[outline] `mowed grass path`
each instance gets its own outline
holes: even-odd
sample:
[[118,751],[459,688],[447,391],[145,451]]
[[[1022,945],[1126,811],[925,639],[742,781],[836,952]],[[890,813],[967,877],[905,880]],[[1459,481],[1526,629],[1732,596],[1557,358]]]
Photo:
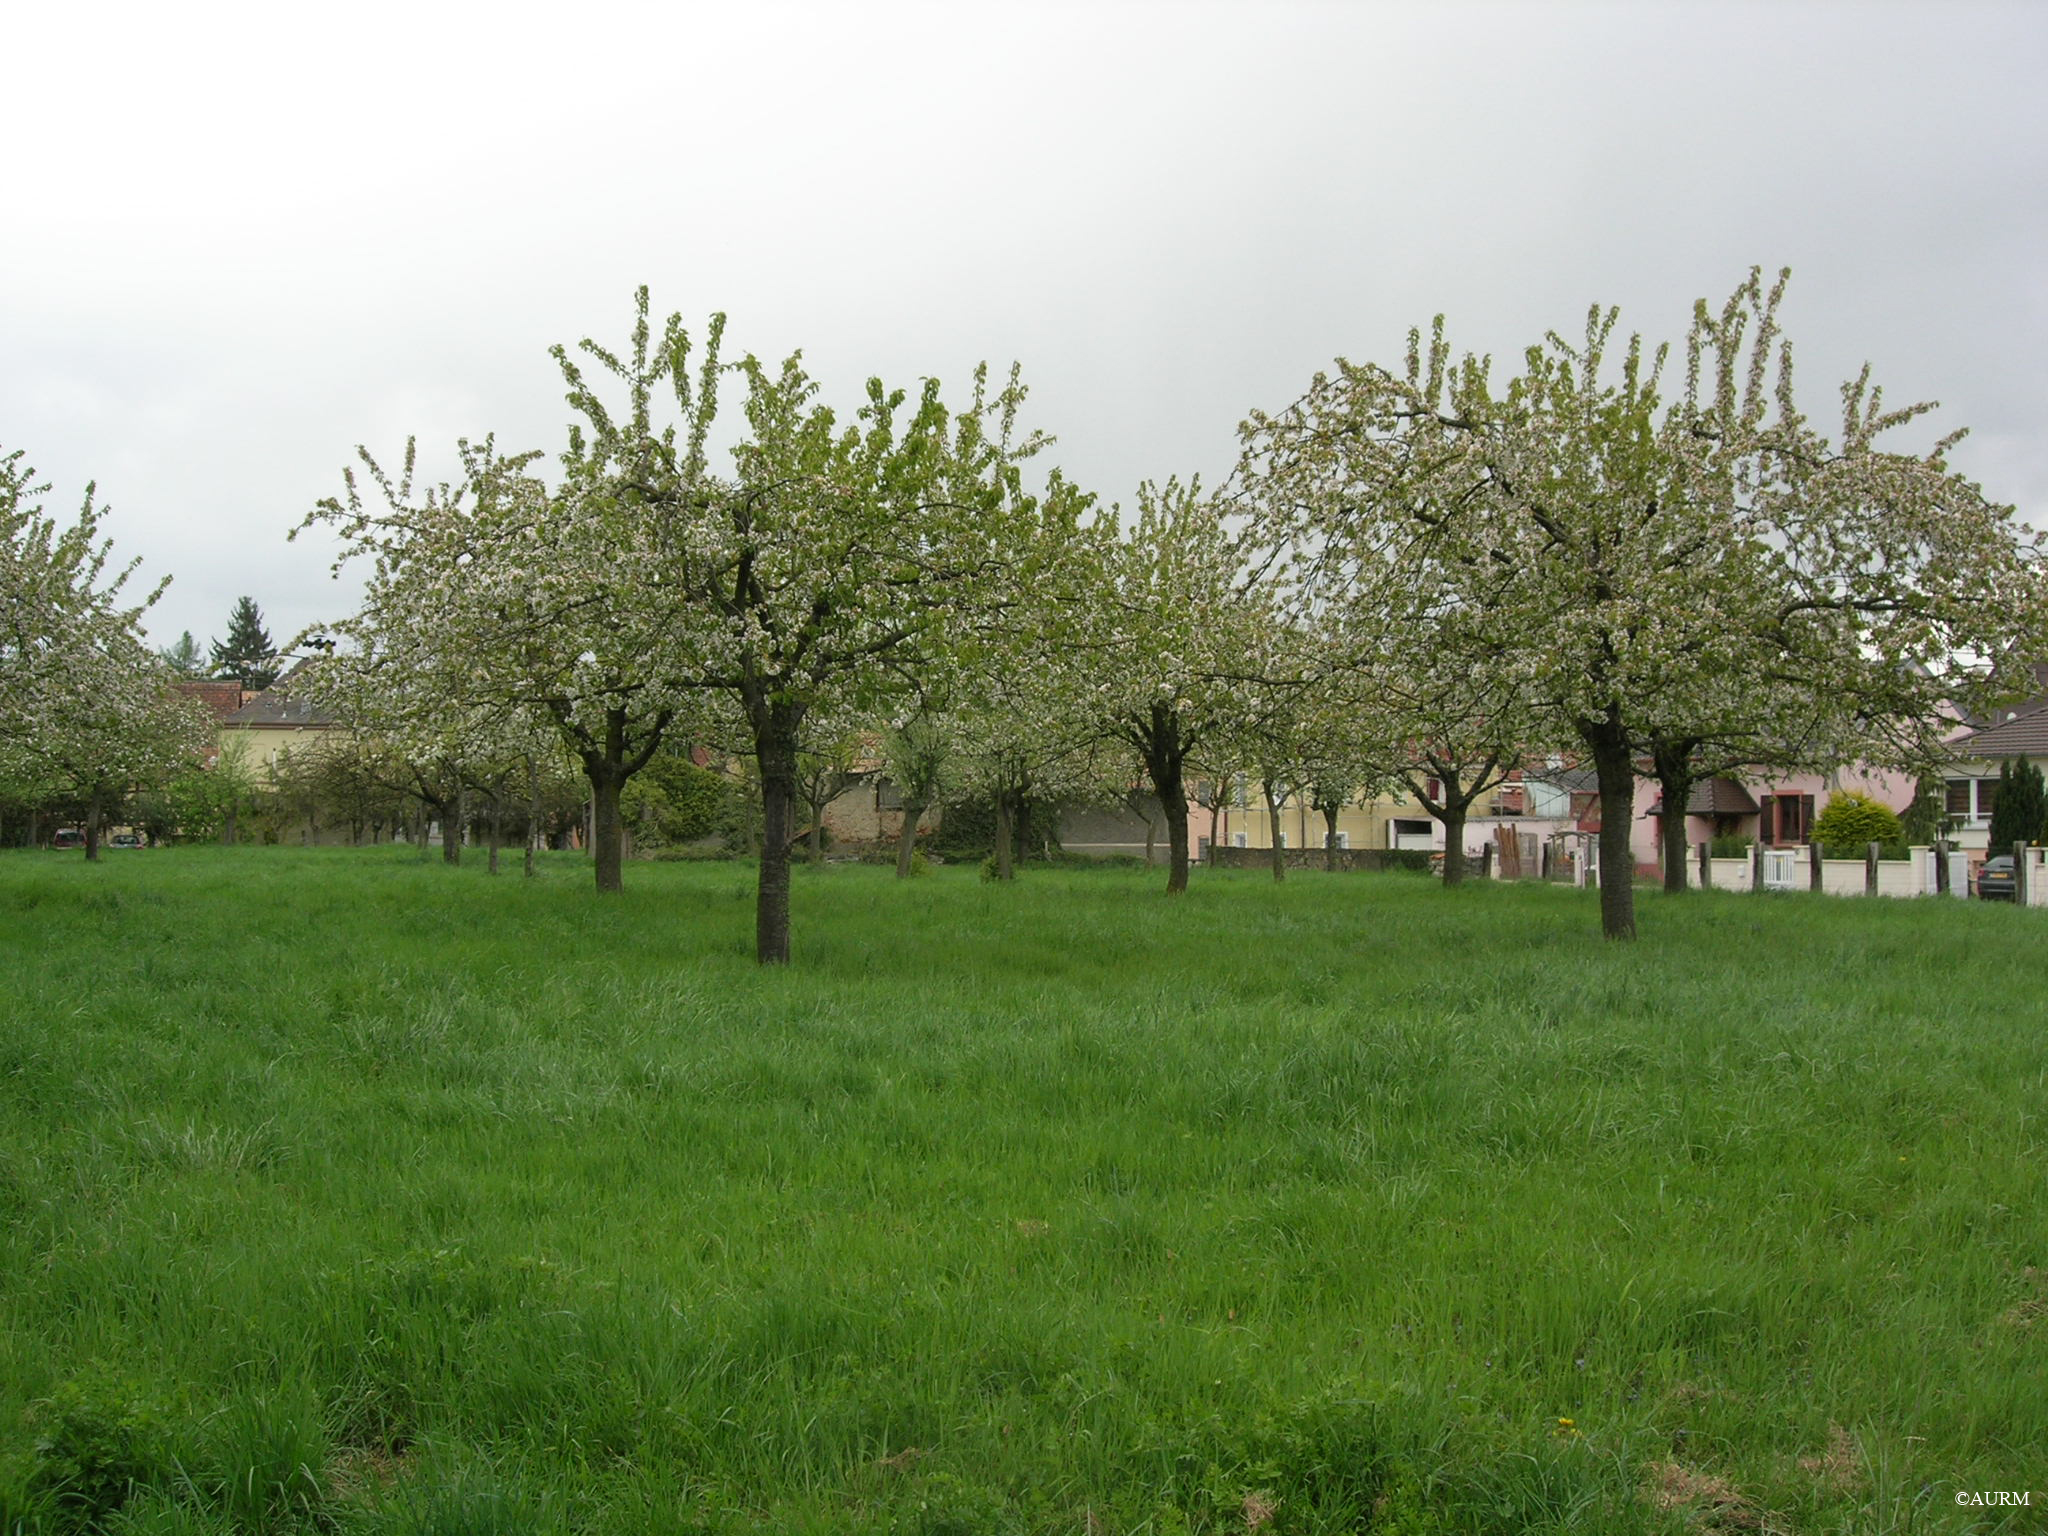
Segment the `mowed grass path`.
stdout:
[[[1415,876],[1201,875],[1182,900],[1140,871],[1029,871],[1011,888],[951,868],[907,884],[862,866],[798,871],[794,967],[764,972],[751,963],[752,871],[737,865],[631,865],[623,899],[598,900],[580,860],[551,858],[538,881],[418,862],[410,851],[188,850],[0,858],[0,1530],[497,1532],[727,1530],[981,1532],[2033,1531],[2048,1505],[2048,914],[1975,904],[1644,893],[1638,945],[1603,944],[1591,894],[1536,887],[1443,890]],[[1959,1507],[1969,1490],[2031,1490],[2031,1509]]]

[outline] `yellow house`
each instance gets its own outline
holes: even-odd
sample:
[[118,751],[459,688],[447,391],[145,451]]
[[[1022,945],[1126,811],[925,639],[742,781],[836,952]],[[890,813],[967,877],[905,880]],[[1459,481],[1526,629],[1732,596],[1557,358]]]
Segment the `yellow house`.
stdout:
[[222,745],[237,742],[240,761],[261,783],[271,782],[271,768],[281,753],[288,750],[295,756],[302,756],[338,727],[334,718],[306,699],[282,696],[268,690],[257,694],[219,721],[218,732]]
[[[1305,793],[1294,794],[1281,804],[1276,818],[1268,812],[1257,783],[1243,776],[1200,784],[1190,810],[1190,827],[1199,851],[1211,845],[1270,850],[1277,840],[1282,848],[1317,849],[1324,847],[1329,824]],[[1338,814],[1336,831],[1340,848],[1433,850],[1441,847],[1441,827],[1413,797],[1398,789],[1376,794],[1359,794]]]

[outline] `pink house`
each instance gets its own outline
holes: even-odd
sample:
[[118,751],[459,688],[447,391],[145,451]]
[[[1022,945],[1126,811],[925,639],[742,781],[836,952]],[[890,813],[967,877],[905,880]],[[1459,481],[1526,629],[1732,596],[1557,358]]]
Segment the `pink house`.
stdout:
[[[1686,809],[1686,840],[1689,847],[1722,836],[1752,837],[1768,846],[1791,846],[1808,842],[1813,822],[1833,793],[1846,790],[1866,794],[1897,811],[1903,811],[1914,799],[1914,777],[1894,770],[1859,766],[1826,773],[1771,773],[1759,770],[1755,776],[1719,776],[1696,785]],[[1664,807],[1655,781],[1639,780],[1631,845],[1639,871],[1652,876],[1661,870],[1659,841]]]
[[[1768,846],[1792,846],[1806,842],[1816,817],[1835,791],[1862,791],[1898,811],[1911,802],[1915,786],[1912,776],[1890,770],[1858,767],[1827,773],[1773,773],[1766,770],[1714,777],[1695,785],[1685,810],[1687,847],[1725,836],[1758,839]],[[1498,805],[1473,816],[1467,825],[1467,852],[1473,856],[1508,827],[1544,840],[1561,833],[1596,834],[1602,827],[1597,787],[1591,768],[1532,768],[1517,776],[1519,795],[1511,805]],[[1630,839],[1637,875],[1650,880],[1661,876],[1662,795],[1654,778],[1638,777]]]

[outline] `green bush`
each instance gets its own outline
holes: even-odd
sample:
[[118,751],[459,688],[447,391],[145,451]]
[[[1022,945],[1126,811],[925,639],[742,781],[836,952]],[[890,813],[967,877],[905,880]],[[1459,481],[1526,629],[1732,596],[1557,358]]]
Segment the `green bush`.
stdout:
[[1916,782],[1913,799],[1901,815],[1902,830],[1905,843],[1926,846],[1951,833],[1953,829],[1946,807],[1946,782],[1938,775],[1922,775]]
[[38,1431],[26,1494],[55,1508],[57,1529],[94,1529],[140,1490],[169,1484],[180,1472],[162,1410],[134,1381],[94,1370],[61,1384],[36,1412]]
[[[1811,837],[1829,851],[1828,856],[1861,857],[1870,842],[1904,845],[1904,833],[1898,815],[1869,795],[1858,791],[1838,791],[1831,796],[1813,825]],[[1834,853],[1835,849],[1854,850],[1841,856]]]
[[2015,843],[2036,844],[2044,839],[2044,822],[2048,822],[2048,786],[2044,786],[2042,772],[2023,756],[2015,762],[2001,764],[1997,796],[1988,831],[1988,844],[1993,852],[2010,852]]
[[1755,841],[1753,837],[1736,834],[1722,834],[1710,839],[1709,852],[1711,858],[1748,858]]
[[[995,838],[996,818],[993,800],[982,797],[946,804],[941,823],[929,836],[929,847],[948,859],[978,858],[992,850]],[[1027,797],[1014,822],[1015,852],[1018,857],[1039,855],[1048,844],[1057,850],[1057,807],[1049,802]]]
[[669,848],[715,836],[728,813],[724,801],[735,789],[728,778],[693,762],[682,749],[660,751],[627,785],[621,797],[622,818],[631,830],[637,846],[649,850]]
[[[1867,856],[1867,843],[1852,844],[1822,844],[1823,857],[1827,859],[1862,860]],[[1909,846],[1903,839],[1880,843],[1879,861],[1892,862],[1903,862],[1910,858]]]

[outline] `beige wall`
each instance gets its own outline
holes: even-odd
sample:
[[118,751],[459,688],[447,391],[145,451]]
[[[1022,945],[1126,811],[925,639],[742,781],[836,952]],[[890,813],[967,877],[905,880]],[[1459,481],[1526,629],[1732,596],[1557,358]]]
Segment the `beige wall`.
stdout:
[[[851,844],[893,842],[900,836],[904,812],[899,808],[882,808],[878,779],[869,778],[847,788],[825,806],[823,818],[828,833],[836,843]],[[920,817],[919,827],[930,831],[940,824],[940,811],[932,806]]]
[[[1435,828],[1427,812],[1410,796],[1389,794],[1354,803],[1338,814],[1337,829],[1352,849],[1384,849],[1394,846],[1391,825],[1395,820],[1424,822]],[[1254,785],[1250,787],[1250,805],[1226,804],[1215,835],[1218,842],[1231,847],[1237,834],[1243,834],[1248,848],[1273,848],[1274,823]],[[1322,848],[1328,827],[1323,815],[1301,798],[1280,807],[1277,825],[1288,848]],[[1191,837],[1209,838],[1212,812],[1201,807],[1191,808]]]
[[271,768],[280,753],[288,750],[300,757],[313,750],[337,728],[330,726],[243,726],[221,725],[216,735],[223,751],[239,750],[246,768],[260,780],[268,781]]

